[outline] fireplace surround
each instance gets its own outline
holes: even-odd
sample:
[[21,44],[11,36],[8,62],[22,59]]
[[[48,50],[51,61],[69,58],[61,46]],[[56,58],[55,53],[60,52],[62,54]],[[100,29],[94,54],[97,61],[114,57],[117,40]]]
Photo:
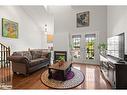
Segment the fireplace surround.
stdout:
[[55,63],[58,59],[59,60],[60,57],[64,57],[64,60],[67,61],[67,51],[54,51],[54,61]]

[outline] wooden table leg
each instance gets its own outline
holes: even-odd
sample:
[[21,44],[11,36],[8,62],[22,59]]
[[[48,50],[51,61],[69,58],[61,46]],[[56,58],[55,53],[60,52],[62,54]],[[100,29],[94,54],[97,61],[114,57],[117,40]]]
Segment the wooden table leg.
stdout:
[[49,75],[48,78],[51,79],[52,77],[52,73],[50,67],[48,70]]
[[66,79],[66,75],[64,70],[62,71],[63,81],[67,80]]

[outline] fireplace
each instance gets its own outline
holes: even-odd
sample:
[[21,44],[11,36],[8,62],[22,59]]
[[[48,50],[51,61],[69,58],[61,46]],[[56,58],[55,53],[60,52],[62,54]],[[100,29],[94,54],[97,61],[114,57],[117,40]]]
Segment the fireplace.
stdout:
[[67,60],[67,51],[54,51],[54,60],[55,62],[59,60],[60,57],[63,57],[66,62]]

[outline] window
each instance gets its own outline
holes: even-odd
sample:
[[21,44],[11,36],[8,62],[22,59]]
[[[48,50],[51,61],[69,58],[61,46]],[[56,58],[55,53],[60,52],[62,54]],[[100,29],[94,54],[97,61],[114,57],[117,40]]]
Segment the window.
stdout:
[[95,38],[95,34],[86,34],[85,36],[86,46],[85,44],[86,50],[86,59],[94,59],[94,52]]

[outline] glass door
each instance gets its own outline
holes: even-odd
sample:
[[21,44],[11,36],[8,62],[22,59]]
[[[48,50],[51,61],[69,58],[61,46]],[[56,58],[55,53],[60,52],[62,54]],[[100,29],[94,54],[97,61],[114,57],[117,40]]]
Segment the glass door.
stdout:
[[72,43],[71,41],[72,45],[71,43],[72,47],[71,45],[72,50],[71,48],[71,53],[72,61],[75,62],[80,62],[81,56],[81,49],[80,51],[81,47],[81,35],[72,35]]
[[84,47],[85,51],[84,56],[84,63],[88,63],[93,64],[97,63],[96,60],[96,54],[97,56],[96,51],[97,53],[96,49],[97,51],[96,40],[96,34],[85,34],[84,39],[84,44],[85,42]]
[[86,52],[86,59],[95,59],[94,53],[95,49],[94,50],[95,44],[95,34],[86,34],[85,37],[86,46],[85,44]]
[[98,52],[97,49],[98,51],[97,46],[96,40],[97,42],[96,35],[97,34],[92,33],[94,34],[85,34],[81,33],[83,34],[75,34],[71,35],[71,59],[73,62],[84,63],[91,64],[95,64],[99,62],[97,62],[99,54],[96,53]]

